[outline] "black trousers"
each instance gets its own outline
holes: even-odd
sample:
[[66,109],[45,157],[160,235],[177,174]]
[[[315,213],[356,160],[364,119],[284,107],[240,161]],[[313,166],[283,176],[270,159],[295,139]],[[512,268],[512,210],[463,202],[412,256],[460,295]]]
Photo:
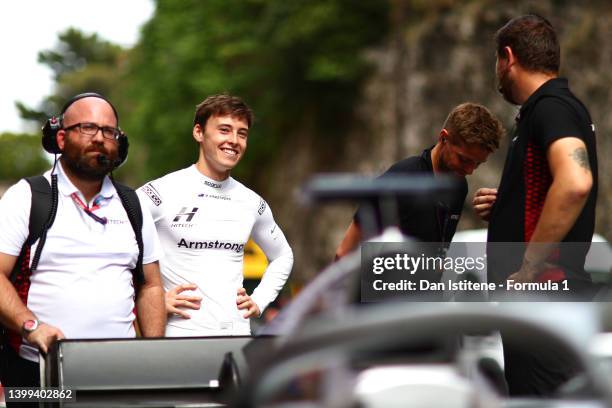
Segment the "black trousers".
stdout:
[[[551,344],[543,344],[535,339],[531,342],[526,339],[518,342],[516,337],[502,331],[502,337],[504,352],[505,374],[510,396],[536,396],[547,397],[554,396],[559,387],[585,370],[575,358],[567,354],[567,350],[563,350]],[[594,298],[598,291],[602,290],[602,286],[586,281],[569,278],[568,282],[573,300],[590,301]]]
[[516,340],[512,341],[502,332],[502,336],[504,352],[505,376],[508,385],[509,395],[514,397],[523,396],[550,397],[554,395],[560,386],[581,372],[583,369],[576,360],[560,350],[550,345],[546,346],[539,344],[528,345],[523,342],[519,345]]
[[[4,387],[40,387],[40,381],[39,364],[22,358],[9,346],[0,344],[0,381]],[[14,403],[7,402],[7,408],[20,408],[39,407],[38,403]]]

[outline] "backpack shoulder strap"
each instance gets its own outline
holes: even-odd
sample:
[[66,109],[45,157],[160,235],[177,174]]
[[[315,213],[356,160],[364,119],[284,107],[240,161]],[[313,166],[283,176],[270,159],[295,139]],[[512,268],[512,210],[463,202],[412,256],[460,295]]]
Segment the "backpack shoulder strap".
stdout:
[[32,195],[31,202],[31,207],[29,221],[29,234],[25,244],[32,245],[42,234],[51,213],[52,204],[51,187],[47,179],[43,176],[26,177],[26,180],[30,185]]
[[40,238],[37,249],[30,267],[31,273],[36,269],[45,241],[47,231],[52,225],[55,218],[57,207],[57,189],[52,187],[44,176],[40,175],[26,178],[31,190],[31,206],[29,220],[29,229],[28,236],[23,246],[14,268],[11,274],[11,281],[15,282],[18,274],[22,269],[24,260],[27,253],[29,257],[29,248]]
[[136,192],[131,188],[113,180],[113,183],[128,217],[134,231],[139,251],[136,268],[132,270],[135,283],[139,285],[144,284],[144,274],[142,265],[143,257],[143,242],[142,235],[143,217],[141,205]]

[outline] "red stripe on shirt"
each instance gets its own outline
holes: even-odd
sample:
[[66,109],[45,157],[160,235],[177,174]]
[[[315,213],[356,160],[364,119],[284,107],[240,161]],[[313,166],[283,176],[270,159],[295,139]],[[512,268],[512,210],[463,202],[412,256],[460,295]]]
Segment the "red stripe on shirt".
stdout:
[[[530,141],[527,146],[525,160],[523,164],[523,174],[525,189],[524,242],[530,242],[542,212],[546,196],[552,183],[552,177],[544,150]],[[537,281],[544,282],[549,280],[554,281],[559,281],[565,279],[565,274],[563,270],[558,268],[554,268],[544,272],[538,277]],[[548,257],[547,262],[555,263],[559,258],[558,249]]]
[[[30,248],[28,245],[14,283],[15,288],[19,297],[23,304],[27,306],[28,295],[31,284],[30,276],[31,278],[30,261]],[[10,330],[8,330],[8,341],[10,346],[18,353],[22,342],[22,338],[21,334]]]

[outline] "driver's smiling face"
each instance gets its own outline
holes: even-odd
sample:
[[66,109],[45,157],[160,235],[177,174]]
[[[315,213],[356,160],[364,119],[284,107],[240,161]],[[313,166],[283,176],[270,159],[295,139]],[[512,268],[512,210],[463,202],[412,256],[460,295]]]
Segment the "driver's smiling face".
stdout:
[[202,150],[205,165],[211,174],[212,178],[219,180],[225,179],[229,176],[230,172],[239,162],[246,150],[249,126],[246,121],[240,118],[229,115],[222,116],[212,116],[208,119],[204,129],[199,125],[195,125],[194,132]]

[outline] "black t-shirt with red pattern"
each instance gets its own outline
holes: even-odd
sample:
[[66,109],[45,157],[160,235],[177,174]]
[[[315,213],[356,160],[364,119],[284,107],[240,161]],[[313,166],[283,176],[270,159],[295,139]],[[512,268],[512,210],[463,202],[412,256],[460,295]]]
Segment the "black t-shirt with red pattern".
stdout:
[[[587,148],[593,179],[593,186],[586,204],[572,228],[562,242],[576,242],[585,244],[572,244],[570,248],[562,247],[561,252],[549,259],[560,267],[554,273],[539,277],[555,281],[566,279],[589,282],[590,278],[584,270],[584,263],[594,231],[597,188],[597,164],[595,131],[588,110],[570,91],[565,78],[556,78],[548,81],[535,91],[521,108],[517,116],[515,130],[511,135],[511,140],[495,204],[490,217],[488,236],[488,242],[529,242],[540,217],[552,179],[546,155],[548,147],[556,140],[566,137],[577,137],[583,140]],[[524,248],[518,248],[511,257],[507,249],[493,249],[489,245],[488,258],[489,281],[500,282],[520,268]]]

